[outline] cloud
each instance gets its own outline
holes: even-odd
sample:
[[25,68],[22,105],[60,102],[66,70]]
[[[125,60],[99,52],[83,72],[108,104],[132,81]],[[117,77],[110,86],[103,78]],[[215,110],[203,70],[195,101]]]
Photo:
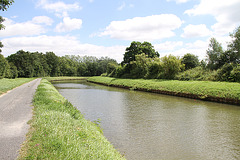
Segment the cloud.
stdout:
[[46,16],[36,16],[38,17],[34,17],[32,20],[33,23],[40,24],[45,24],[49,26],[51,26],[53,22],[54,21],[50,18]]
[[80,29],[82,25],[82,21],[83,20],[74,18],[72,19],[68,17],[64,17],[63,20],[63,22],[59,23],[56,27],[55,31],[58,32],[68,32],[74,30]]
[[104,32],[100,33],[99,36],[109,36],[112,38],[132,41],[133,40],[145,41],[158,40],[175,36],[174,30],[180,27],[183,22],[180,19],[180,18],[175,15],[171,14],[162,14],[160,15],[155,15],[144,17],[136,17],[132,19],[128,19],[124,21],[112,21],[109,26],[106,27]]
[[185,3],[191,0],[167,0],[167,2],[174,1],[178,4],[181,3]]
[[19,23],[17,23],[10,19],[6,18],[4,19],[6,20],[2,23],[6,26],[5,30],[0,30],[0,35],[1,37],[14,36],[28,36],[39,35],[46,32],[46,30],[44,26],[39,24],[51,25],[53,22],[54,21],[50,18],[45,16],[38,16],[36,17],[35,17],[30,21]]
[[158,51],[172,51],[176,49],[178,47],[179,47],[183,46],[183,42],[181,41],[166,41],[166,42],[158,44],[154,44],[155,49]]
[[61,1],[56,2],[52,3],[47,0],[39,0],[38,5],[37,3],[37,7],[40,7],[46,10],[55,12],[59,13],[73,10],[79,10],[83,8],[77,3],[69,4],[67,4]]
[[16,37],[3,39],[2,42],[4,44],[4,48],[2,48],[2,54],[5,56],[16,53],[19,50],[23,50],[27,51],[34,52],[36,51],[46,53],[44,52],[53,51],[56,55],[60,56],[69,55],[76,55],[85,56],[85,55],[98,57],[107,56],[111,58],[116,59],[120,63],[123,59],[123,55],[125,51],[126,47],[127,46],[115,46],[109,47],[101,46],[90,44],[83,44],[78,41],[76,37],[72,36],[51,36],[41,35],[43,36],[25,37]]
[[120,11],[122,10],[126,7],[126,3],[124,2],[116,9]]
[[195,25],[189,24],[191,25],[186,26],[183,30],[184,30],[184,33],[180,36],[186,38],[191,38],[204,37],[208,36],[212,34],[210,30],[207,28],[205,24]]
[[215,34],[219,35],[223,35],[228,34],[228,33],[233,31],[240,23],[240,18],[239,14],[240,2],[239,0],[235,0],[221,1],[221,4],[219,0],[201,0],[199,5],[194,6],[194,8],[185,11],[185,15],[186,14],[194,16],[201,15],[210,15],[214,16],[217,22],[217,23],[212,26],[212,30],[213,29]]

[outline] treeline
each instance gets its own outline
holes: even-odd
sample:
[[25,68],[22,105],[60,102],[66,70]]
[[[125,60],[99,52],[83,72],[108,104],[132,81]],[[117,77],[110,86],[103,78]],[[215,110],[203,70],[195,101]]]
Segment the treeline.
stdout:
[[121,65],[109,65],[108,69],[107,76],[121,78],[134,78],[157,79],[166,79],[189,80],[200,80],[223,81],[227,81],[240,82],[240,26],[230,35],[232,38],[232,42],[229,43],[226,51],[224,51],[220,43],[214,38],[211,39],[208,49],[206,52],[206,60],[199,61],[198,57],[193,54],[187,53],[182,58],[171,55],[165,56],[159,59],[159,54],[155,51],[153,46],[148,42],[140,43],[142,42],[132,42],[130,46],[126,50],[123,61],[122,61]]
[[29,77],[63,76],[97,76],[103,73],[107,72],[107,65],[110,63],[115,65],[117,64],[116,60],[106,57],[97,58],[92,56],[83,56],[85,57],[77,56],[71,56],[67,55],[62,57],[57,56],[52,52],[48,52],[45,54],[37,52],[28,52],[21,50],[5,58],[0,53],[0,78],[4,78]]
[[123,61],[119,64],[113,59],[106,57],[98,58],[90,56],[65,56],[61,57],[57,56],[52,52],[48,52],[45,54],[37,52],[26,52],[22,50],[5,58],[0,53],[0,78],[33,77],[60,76],[97,76],[101,75],[119,78],[134,78],[157,79],[162,79],[193,80],[227,81],[240,82],[240,26],[230,35],[232,37],[232,41],[228,43],[228,48],[224,51],[220,43],[213,37],[210,41],[209,46],[206,52],[206,59],[199,61],[198,56],[190,53],[185,54],[182,58],[170,55],[159,58],[159,54],[149,42],[137,42],[133,41],[129,47],[127,47],[124,56]]

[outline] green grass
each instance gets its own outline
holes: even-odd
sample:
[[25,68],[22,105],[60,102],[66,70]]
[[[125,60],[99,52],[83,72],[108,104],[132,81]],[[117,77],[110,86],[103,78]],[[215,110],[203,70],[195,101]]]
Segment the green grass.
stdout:
[[13,89],[23,84],[31,81],[35,79],[36,78],[23,78],[9,79],[3,78],[5,79],[0,79],[0,95],[7,92],[8,91]]
[[223,98],[227,98],[236,99],[240,100],[240,83],[224,82],[199,81],[189,81],[167,80],[158,80],[154,79],[150,80],[138,79],[121,79],[106,77],[91,77],[87,80],[94,82],[103,83],[109,85],[113,85],[124,86],[129,87],[134,89],[141,88],[148,90],[159,90],[173,92],[180,93],[184,93],[198,95],[204,98],[205,97],[209,96]]
[[61,77],[45,77],[45,79],[47,79],[49,81],[55,81],[68,80],[75,80],[84,79],[88,79],[85,77],[68,77],[65,76]]
[[52,84],[45,79],[44,78],[38,88],[34,97],[34,114],[33,119],[29,122],[31,127],[29,132],[27,135],[27,140],[23,145],[21,150],[19,159],[43,159],[56,160],[60,159],[79,160],[112,160],[125,159],[110,143],[103,135],[101,130],[98,125],[92,122],[86,120],[78,110],[70,103],[54,88]]

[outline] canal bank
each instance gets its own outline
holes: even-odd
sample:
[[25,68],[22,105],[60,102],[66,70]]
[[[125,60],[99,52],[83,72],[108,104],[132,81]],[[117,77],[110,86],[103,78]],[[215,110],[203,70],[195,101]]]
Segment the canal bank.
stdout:
[[114,87],[110,87],[82,81],[64,81],[60,82],[54,82],[53,84],[60,94],[70,101],[84,116],[87,119],[94,122],[100,120],[104,135],[119,152],[125,155],[128,160],[145,160],[150,159],[154,160],[165,159],[182,159],[186,160],[199,159],[220,159],[218,160],[230,159],[237,160],[240,155],[240,139],[239,135],[240,129],[240,108],[237,106],[196,100],[192,99],[147,92],[142,92]]
[[88,78],[88,81],[94,83],[109,86],[124,88],[132,90],[144,91],[149,92],[169,95],[189,98],[202,100],[223,103],[236,105],[240,105],[240,83],[222,82],[199,81],[188,81],[166,80],[159,80],[153,79],[155,80],[135,79],[122,79],[107,77],[103,77],[97,76],[99,77],[92,77]]
[[27,141],[23,145],[20,152],[21,156],[20,155],[19,159],[106,159],[104,160],[111,159],[125,159],[111,144],[103,135],[101,130],[98,125],[85,119],[81,113],[68,101],[60,94],[58,92],[51,83],[44,79],[43,79],[36,92],[33,102],[34,107],[33,114],[34,112],[33,119],[29,122],[31,127],[27,136]]

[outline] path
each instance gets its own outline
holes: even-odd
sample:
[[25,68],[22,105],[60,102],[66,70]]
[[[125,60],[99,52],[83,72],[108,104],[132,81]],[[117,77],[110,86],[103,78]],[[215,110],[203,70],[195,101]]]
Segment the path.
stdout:
[[18,151],[20,148],[20,146],[24,141],[26,137],[25,136],[28,131],[29,125],[26,123],[31,119],[32,115],[32,102],[33,96],[37,87],[40,83],[40,79],[36,79],[32,81],[14,89],[6,94],[0,97],[0,160],[12,160],[16,159],[18,155]]

